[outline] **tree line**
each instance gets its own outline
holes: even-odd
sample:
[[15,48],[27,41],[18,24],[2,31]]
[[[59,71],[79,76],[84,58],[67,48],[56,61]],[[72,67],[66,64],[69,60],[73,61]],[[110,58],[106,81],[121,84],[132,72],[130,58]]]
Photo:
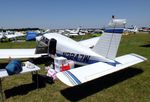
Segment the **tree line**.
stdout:
[[6,29],[0,28],[0,32],[5,31],[3,32],[8,31],[28,31],[31,30],[29,31],[34,30],[42,30],[39,28],[20,28],[10,29]]

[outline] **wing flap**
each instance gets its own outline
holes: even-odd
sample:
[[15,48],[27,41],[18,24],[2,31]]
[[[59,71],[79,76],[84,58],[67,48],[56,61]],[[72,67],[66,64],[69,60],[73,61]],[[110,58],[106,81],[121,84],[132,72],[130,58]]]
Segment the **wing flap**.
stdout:
[[93,64],[81,67],[74,69],[73,69],[66,71],[57,73],[57,75],[58,79],[59,79],[64,83],[69,86],[75,86],[92,80],[98,78],[112,73],[121,70],[138,63],[142,62],[147,59],[139,55],[133,54],[129,54],[127,55],[126,55],[119,57],[116,58],[116,62],[117,62],[116,66],[111,65],[107,63],[100,62]]

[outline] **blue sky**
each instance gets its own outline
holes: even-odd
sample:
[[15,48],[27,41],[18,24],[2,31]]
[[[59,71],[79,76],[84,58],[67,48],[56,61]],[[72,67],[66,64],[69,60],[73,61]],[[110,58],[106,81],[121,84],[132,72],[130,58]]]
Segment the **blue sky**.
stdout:
[[51,28],[75,28],[79,26],[86,27],[99,27],[106,26],[111,18],[111,15],[115,15],[117,19],[118,18],[123,18],[127,19],[128,23],[128,27],[130,25],[136,25],[139,27],[143,26],[147,26],[150,27],[150,0],[0,0],[0,27],[7,28],[13,28],[30,27]]

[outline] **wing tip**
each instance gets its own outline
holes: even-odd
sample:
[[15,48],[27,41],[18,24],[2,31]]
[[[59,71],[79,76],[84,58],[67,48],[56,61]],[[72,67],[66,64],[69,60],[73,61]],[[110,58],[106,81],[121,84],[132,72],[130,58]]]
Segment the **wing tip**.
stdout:
[[70,81],[63,73],[64,72],[60,72],[56,74],[57,78],[62,82],[68,86],[73,87],[74,86]]
[[148,59],[140,55],[134,53],[130,54],[132,55],[139,58],[140,59],[144,61]]

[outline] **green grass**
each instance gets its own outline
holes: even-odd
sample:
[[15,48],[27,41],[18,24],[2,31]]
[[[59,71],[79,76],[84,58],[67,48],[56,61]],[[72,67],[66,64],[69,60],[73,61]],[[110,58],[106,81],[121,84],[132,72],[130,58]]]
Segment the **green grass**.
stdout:
[[0,43],[0,47],[1,49],[10,48],[8,49],[17,48],[35,48],[36,46],[36,42],[34,41],[30,41],[26,42],[4,42]]
[[[31,74],[29,73],[21,75],[17,75],[5,78],[2,82],[3,86],[4,93],[5,99],[6,102],[52,102],[50,101],[57,102],[68,102],[72,101],[89,102],[149,102],[150,100],[150,61],[148,60],[144,62],[133,66],[125,70],[119,72],[90,82],[73,88],[69,88],[58,80],[53,84],[46,84],[46,86],[42,88],[36,89],[36,87],[32,85]],[[133,35],[123,36],[121,42],[117,56],[118,56],[130,53],[136,53],[141,55],[149,59],[150,59],[150,34],[135,34],[137,35]],[[37,44],[33,41],[31,42],[11,43],[0,43],[0,48],[32,48]],[[80,36],[74,39],[78,40],[85,39],[91,37],[91,35],[86,35],[88,36]],[[44,64],[40,65],[41,69],[39,73],[46,73],[44,69]]]

